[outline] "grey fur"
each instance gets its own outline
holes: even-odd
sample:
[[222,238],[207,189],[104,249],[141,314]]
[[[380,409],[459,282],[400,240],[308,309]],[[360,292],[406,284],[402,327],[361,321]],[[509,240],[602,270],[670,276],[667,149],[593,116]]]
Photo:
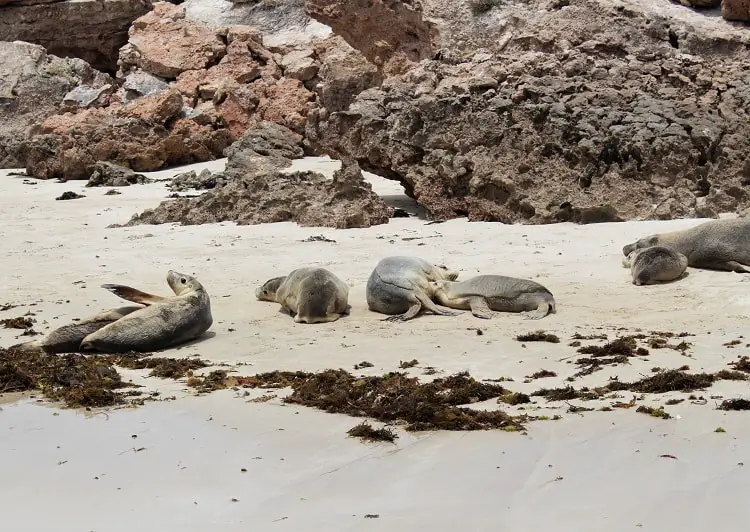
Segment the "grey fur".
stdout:
[[256,299],[279,303],[284,311],[293,316],[296,323],[323,323],[335,321],[341,316],[349,314],[350,308],[348,301],[348,287],[343,281],[330,271],[323,268],[313,267],[303,267],[294,270],[284,277],[276,277],[268,280],[256,290]]
[[526,319],[540,319],[551,313],[556,312],[556,304],[553,296],[549,290],[540,284],[530,280],[497,275],[479,275],[460,282],[444,281],[436,281],[429,284],[432,296],[436,301],[448,307],[457,309],[470,310],[474,316],[487,319],[494,317],[492,311],[507,312],[521,312]]
[[685,255],[665,246],[654,246],[650,247],[634,249],[623,260],[623,265],[631,268],[632,282],[636,285],[641,285],[672,281],[682,276],[688,265],[688,260]]
[[376,265],[367,282],[366,297],[369,309],[379,313],[390,315],[385,321],[405,321],[413,319],[424,309],[439,315],[453,316],[459,313],[435,305],[429,295],[429,283],[433,281],[457,279],[458,273],[449,269],[443,265],[434,265],[420,258],[407,256],[393,256],[384,258]]
[[750,219],[743,218],[711,220],[688,229],[652,235],[639,240],[623,247],[623,255],[628,256],[633,250],[655,246],[665,246],[684,255],[688,261],[688,266],[699,268],[742,273],[750,273],[746,266],[750,266]]
[[[199,337],[213,324],[209,295],[200,283],[193,277],[170,270],[166,280],[176,296],[168,297],[153,296],[130,288],[140,296],[133,299],[138,302],[153,301],[137,311],[129,314],[85,337],[80,346],[81,351],[115,352],[160,350],[177,345]],[[113,287],[124,290],[129,288],[118,285],[105,285],[109,290],[116,291]]]

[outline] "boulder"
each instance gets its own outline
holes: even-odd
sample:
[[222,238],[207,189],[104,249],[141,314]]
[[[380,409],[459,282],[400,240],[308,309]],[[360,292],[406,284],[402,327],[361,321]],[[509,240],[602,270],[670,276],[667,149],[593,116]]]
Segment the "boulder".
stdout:
[[105,161],[97,161],[89,171],[91,173],[87,187],[109,186],[114,187],[129,186],[135,184],[142,184],[151,182],[151,180],[144,175],[133,172],[131,169]]
[[304,226],[318,226],[342,228],[366,227],[387,222],[394,212],[372,190],[370,185],[366,183],[356,163],[350,161],[330,179],[316,172],[290,172],[283,169],[291,164],[291,157],[302,157],[302,138],[291,130],[273,123],[261,122],[247,131],[244,136],[227,151],[228,159],[226,171],[212,189],[195,198],[180,198],[164,201],[158,206],[133,217],[126,225],[177,223],[188,225],[233,221],[241,225],[287,221],[294,221]]
[[151,7],[151,0],[71,0],[57,1],[35,0],[9,1],[5,0],[0,2],[2,13],[0,17],[0,41],[23,41],[41,45],[50,53],[62,57],[73,57],[83,59],[96,69],[112,73],[116,70],[118,51],[128,41],[128,28],[135,19],[149,11]]
[[184,3],[186,19],[215,28],[235,26],[243,26],[255,28],[263,35],[265,45],[271,48],[288,45],[299,45],[309,43],[313,40],[330,36],[331,31],[329,27],[313,19],[304,10],[304,0],[254,0],[246,2],[233,2],[226,0],[186,0]]
[[174,89],[122,105],[112,105],[105,109],[92,109],[50,117],[41,124],[24,147],[27,153],[26,170],[29,175],[38,178],[89,179],[98,161],[112,162],[139,172],[155,170],[168,165],[177,165],[210,160],[220,156],[232,140],[228,130],[201,124],[184,116],[182,95]]
[[722,17],[727,20],[736,21],[750,22],[750,0],[721,0],[721,9]]
[[387,75],[402,73],[421,60],[433,57],[437,51],[439,34],[437,27],[423,17],[420,1],[410,0],[306,0],[305,5],[306,10],[314,19],[331,27],[334,33],[341,36],[353,47],[362,52],[367,59]]
[[74,108],[87,105],[103,105],[114,82],[110,77],[91,68],[83,61],[78,59],[63,59],[47,54],[43,47],[21,42],[0,42],[0,168],[15,168],[25,166],[25,154],[21,148],[33,124],[43,120],[59,112],[61,104]]

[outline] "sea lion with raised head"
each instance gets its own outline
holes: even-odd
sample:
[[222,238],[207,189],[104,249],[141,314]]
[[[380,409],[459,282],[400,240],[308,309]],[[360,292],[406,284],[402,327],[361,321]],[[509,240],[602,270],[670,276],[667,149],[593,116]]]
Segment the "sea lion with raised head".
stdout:
[[127,286],[112,284],[106,284],[101,286],[124,299],[146,306],[128,314],[88,335],[82,341],[80,347],[81,351],[116,352],[138,351],[142,352],[159,350],[178,345],[198,337],[208,330],[213,323],[209,296],[206,290],[194,277],[170,270],[167,276],[167,281],[175,296],[165,297],[149,294]]
[[527,319],[540,319],[551,313],[556,312],[556,304],[553,296],[549,290],[540,284],[530,280],[497,275],[480,275],[458,282],[439,280],[430,283],[430,291],[434,300],[450,308],[468,310],[476,317],[486,319],[493,318],[494,312],[520,312]]
[[667,247],[685,256],[688,261],[688,266],[699,268],[742,273],[750,273],[746,266],[750,266],[750,219],[745,218],[711,220],[687,229],[651,235],[624,246],[622,251],[624,256],[628,256],[633,250],[657,246]]
[[672,281],[682,276],[688,265],[688,260],[685,255],[665,246],[652,246],[633,250],[623,260],[623,266],[631,268],[632,283],[638,285],[653,284]]
[[338,320],[341,316],[349,314],[350,308],[348,301],[348,287],[343,281],[330,271],[320,267],[304,267],[293,270],[286,276],[276,277],[268,280],[260,287],[256,289],[257,300],[275,302],[280,303],[282,310],[293,316],[296,323],[305,323],[309,324],[330,322]]
[[375,312],[391,315],[383,321],[407,321],[413,319],[424,309],[439,315],[452,316],[460,314],[438,306],[431,300],[429,283],[433,281],[446,280],[457,280],[458,272],[450,270],[445,265],[434,265],[420,258],[407,256],[392,256],[380,260],[369,277],[366,288],[366,297],[369,309]]
[[40,339],[11,346],[11,349],[16,349],[22,351],[41,351],[51,354],[67,353],[79,351],[81,343],[85,337],[131,313],[140,310],[144,306],[128,306],[115,309],[107,310],[73,323],[57,328]]

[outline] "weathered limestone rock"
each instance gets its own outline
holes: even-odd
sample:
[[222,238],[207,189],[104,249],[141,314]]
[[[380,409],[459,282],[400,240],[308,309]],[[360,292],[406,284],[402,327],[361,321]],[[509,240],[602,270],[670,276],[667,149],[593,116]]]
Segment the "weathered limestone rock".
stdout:
[[76,108],[89,98],[82,96],[87,88],[98,96],[94,99],[103,105],[108,89],[114,81],[108,76],[94,70],[80,59],[63,59],[47,54],[41,46],[18,42],[0,42],[0,168],[23,167],[25,162],[22,146],[32,125],[58,112],[63,101]]
[[242,225],[286,221],[295,221],[301,225],[343,228],[362,227],[386,223],[394,212],[372,190],[370,185],[366,183],[356,163],[350,161],[330,179],[316,172],[286,172],[282,169],[290,165],[292,157],[297,158],[303,155],[301,136],[280,125],[264,122],[248,130],[243,137],[228,150],[228,163],[222,179],[210,190],[195,198],[180,198],[169,200],[132,218],[126,225],[153,224],[176,222],[186,225],[232,221]]
[[73,57],[83,59],[96,69],[112,73],[116,70],[118,51],[128,40],[128,28],[133,21],[150,10],[152,0],[74,0],[54,1],[38,0],[8,1],[0,1],[0,41],[23,41],[41,45],[50,53],[62,57]]

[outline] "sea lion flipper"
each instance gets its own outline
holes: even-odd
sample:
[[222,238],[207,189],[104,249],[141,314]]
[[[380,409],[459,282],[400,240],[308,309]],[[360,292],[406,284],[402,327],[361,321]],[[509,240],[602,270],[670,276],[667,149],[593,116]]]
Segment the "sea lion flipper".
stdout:
[[541,319],[551,313],[554,309],[550,303],[545,301],[540,303],[537,309],[533,311],[522,312],[524,319],[536,320]]
[[113,284],[103,284],[101,286],[123,299],[145,305],[150,305],[158,303],[165,300],[167,298],[143,292],[134,288],[123,285]]
[[461,314],[461,312],[454,311],[446,307],[442,307],[435,304],[430,298],[425,295],[419,293],[415,295],[420,302],[424,308],[432,312],[437,315],[450,316],[456,316]]
[[494,317],[494,313],[487,304],[486,300],[482,297],[472,297],[469,302],[472,314],[476,317],[484,319],[491,319]]

